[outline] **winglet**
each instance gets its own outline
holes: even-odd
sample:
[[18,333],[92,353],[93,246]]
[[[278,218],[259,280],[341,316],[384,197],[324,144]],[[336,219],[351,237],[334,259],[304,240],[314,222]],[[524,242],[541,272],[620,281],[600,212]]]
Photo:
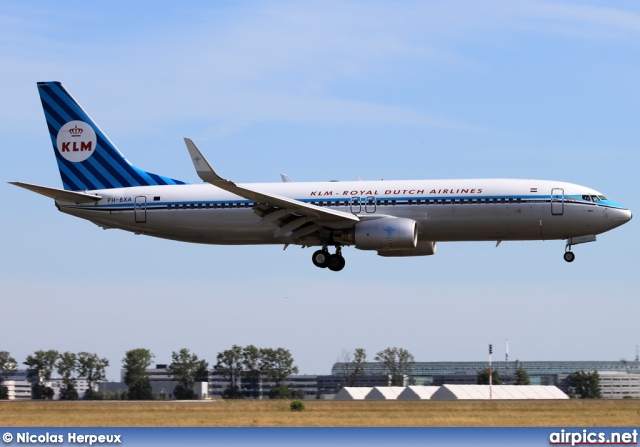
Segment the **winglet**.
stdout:
[[195,168],[198,175],[203,181],[214,184],[221,182],[234,184],[234,183],[219,176],[211,166],[191,139],[185,137],[184,140]]

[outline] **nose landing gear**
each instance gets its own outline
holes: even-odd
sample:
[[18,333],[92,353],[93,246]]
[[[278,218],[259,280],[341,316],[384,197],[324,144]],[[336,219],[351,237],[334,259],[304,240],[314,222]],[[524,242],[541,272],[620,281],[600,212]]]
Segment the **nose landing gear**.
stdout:
[[575,257],[575,255],[571,250],[571,245],[568,240],[565,248],[564,259],[564,260],[569,263],[574,261]]
[[564,256],[564,260],[567,262],[574,262],[575,256],[571,249],[573,245],[591,242],[596,242],[596,235],[590,234],[591,235],[586,235],[568,238],[566,244]]
[[344,267],[346,263],[345,259],[341,254],[341,247],[337,245],[335,254],[330,254],[326,246],[325,246],[320,250],[315,251],[312,256],[312,261],[315,266],[321,268],[327,268],[332,271],[341,271]]

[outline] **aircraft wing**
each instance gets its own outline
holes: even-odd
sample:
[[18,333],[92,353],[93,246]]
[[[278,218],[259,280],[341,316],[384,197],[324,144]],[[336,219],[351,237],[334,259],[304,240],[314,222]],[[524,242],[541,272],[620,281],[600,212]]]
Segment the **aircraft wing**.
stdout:
[[273,223],[280,227],[275,236],[284,236],[288,233],[293,233],[284,239],[296,239],[310,234],[323,228],[342,228],[349,227],[360,221],[358,217],[350,213],[324,208],[286,197],[263,192],[240,186],[233,182],[219,176],[211,166],[191,139],[185,138],[185,142],[198,175],[202,180],[222,189],[255,202],[259,204],[256,211],[264,220],[259,224]]
[[95,202],[101,200],[102,196],[91,194],[71,191],[20,182],[8,182],[11,184],[37,193],[51,198],[55,200],[59,200],[78,203],[84,203]]

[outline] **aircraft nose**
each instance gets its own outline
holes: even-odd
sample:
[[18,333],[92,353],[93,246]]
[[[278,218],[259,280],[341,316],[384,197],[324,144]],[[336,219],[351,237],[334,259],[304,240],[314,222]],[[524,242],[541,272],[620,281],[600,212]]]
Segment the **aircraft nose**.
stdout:
[[614,213],[613,218],[614,222],[618,222],[621,224],[625,223],[631,220],[632,218],[632,212],[629,210],[623,209],[619,209]]

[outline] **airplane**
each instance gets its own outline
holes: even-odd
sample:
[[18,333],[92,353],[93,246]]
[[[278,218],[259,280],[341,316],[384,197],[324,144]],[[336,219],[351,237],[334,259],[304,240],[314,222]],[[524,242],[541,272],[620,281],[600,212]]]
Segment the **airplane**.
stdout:
[[313,265],[338,272],[346,266],[341,249],[348,246],[376,252],[385,258],[435,255],[437,242],[462,241],[495,241],[497,247],[502,241],[547,240],[565,240],[564,261],[574,262],[573,245],[596,241],[597,235],[623,225],[633,217],[630,210],[612,201],[596,190],[571,183],[545,180],[511,179],[413,180],[328,182],[293,182],[283,173],[282,182],[242,184],[220,177],[191,139],[184,139],[197,174],[204,183],[193,184],[141,170],[128,161],[60,82],[37,82],[38,89],[64,189],[19,182],[10,183],[53,199],[59,211],[90,221],[104,229],[116,228],[138,234],[185,242],[228,245],[275,244],[318,248],[312,255]]

